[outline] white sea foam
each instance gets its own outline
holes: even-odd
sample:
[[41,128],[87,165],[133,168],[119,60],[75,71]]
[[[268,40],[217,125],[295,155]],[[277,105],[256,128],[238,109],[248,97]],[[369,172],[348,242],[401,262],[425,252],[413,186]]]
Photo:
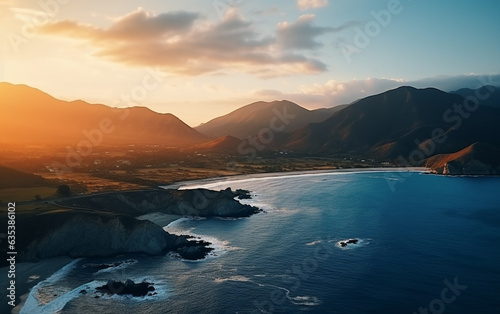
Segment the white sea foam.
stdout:
[[80,262],[84,258],[78,258],[66,265],[58,271],[45,280],[41,282],[46,284],[49,283],[54,283],[63,279],[76,267],[76,264]]
[[318,244],[322,242],[322,240],[315,240],[317,241],[314,241],[304,244],[308,246],[313,246]]
[[38,275],[31,275],[33,276],[29,276],[28,281],[29,282],[31,282],[40,278],[40,276]]
[[[71,290],[70,290],[45,304],[40,304],[35,294],[39,289],[43,289],[43,286],[35,286],[32,290],[27,299],[25,304],[19,313],[24,314],[29,314],[36,313],[43,314],[56,313],[62,310],[68,302],[80,297],[94,298],[96,296],[105,299],[117,300],[121,302],[127,300],[135,302],[146,300],[165,299],[168,295],[168,290],[165,283],[155,281],[148,277],[130,278],[137,283],[146,281],[154,284],[156,295],[140,297],[135,297],[128,295],[109,295],[105,293],[95,292],[98,287],[105,285],[108,281],[96,280],[81,285]],[[86,291],[86,295],[81,293],[82,289]]]
[[[217,257],[223,254],[228,251],[239,250],[243,248],[230,246],[230,242],[226,240],[221,240],[213,236],[196,234],[198,233],[192,231],[197,229],[188,223],[194,220],[206,219],[202,217],[192,217],[188,218],[182,218],[173,222],[162,229],[172,234],[179,235],[187,235],[192,237],[198,240],[205,241],[211,244],[207,247],[214,249],[208,253],[205,259]],[[205,260],[203,259],[199,260],[184,260],[191,262],[199,262]],[[169,256],[180,257],[175,253],[169,253]]]
[[117,266],[113,266],[108,268],[102,269],[96,272],[95,274],[99,274],[104,273],[117,271],[122,270],[133,265],[137,264],[139,262],[136,260],[127,260],[125,261],[121,261],[121,264]]
[[236,276],[231,276],[227,278],[222,278],[218,277],[213,280],[217,283],[221,283],[229,281],[238,282],[251,282],[251,279],[247,277],[239,275],[234,275]]
[[[335,246],[343,250],[347,250],[354,249],[366,246],[370,243],[372,239],[366,238],[367,239],[355,238],[347,238],[349,239],[335,240],[331,240],[328,242],[335,242]],[[343,247],[342,247],[340,243],[343,242],[350,240],[351,239],[357,239],[359,243],[355,244],[349,244]]]
[[292,303],[296,305],[309,306],[316,306],[320,304],[321,304],[321,302],[317,297],[313,296],[300,296],[290,297],[288,294],[287,297]]
[[[50,304],[56,300],[59,300],[62,296],[56,298],[51,300],[43,300],[42,297],[44,295],[41,290],[44,286],[48,286],[54,284],[63,279],[73,270],[78,262],[83,259],[76,259],[71,262],[52,275],[48,278],[40,282],[32,288],[27,298],[25,303],[20,312],[21,314],[26,313],[28,314],[33,313],[53,313],[61,309],[52,310],[52,308],[46,311],[45,308],[48,304]],[[68,288],[59,287],[56,295],[65,295]],[[52,292],[52,297],[54,294]]]

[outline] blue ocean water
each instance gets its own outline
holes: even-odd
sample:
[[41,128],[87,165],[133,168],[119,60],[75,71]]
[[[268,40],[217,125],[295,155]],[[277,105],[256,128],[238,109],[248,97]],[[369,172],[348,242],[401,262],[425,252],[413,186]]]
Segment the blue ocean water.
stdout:
[[[181,219],[165,228],[171,232],[198,235],[214,243],[216,255],[197,262],[184,261],[172,256],[152,257],[139,255],[77,260],[50,279],[34,289],[24,309],[26,313],[48,312],[79,313],[301,313],[500,313],[500,178],[448,177],[408,172],[360,172],[301,175],[216,182],[206,186],[214,189],[241,188],[251,190],[254,198],[245,202],[264,208],[266,212],[242,219]],[[145,298],[105,297],[95,298],[92,289],[110,279],[127,279],[152,281],[160,294]],[[84,264],[125,261],[130,261],[117,268],[98,272]],[[342,248],[338,241],[352,238],[360,239],[359,244]],[[82,288],[90,292],[81,294]]]

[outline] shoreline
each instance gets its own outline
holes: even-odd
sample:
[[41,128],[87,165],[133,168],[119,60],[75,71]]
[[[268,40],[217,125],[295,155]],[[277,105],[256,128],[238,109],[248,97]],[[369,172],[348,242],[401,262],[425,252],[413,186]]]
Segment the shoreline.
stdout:
[[373,168],[356,168],[338,169],[316,170],[307,170],[284,172],[278,172],[260,173],[237,175],[232,176],[216,177],[200,179],[180,181],[164,186],[159,186],[159,188],[168,189],[193,189],[212,184],[217,184],[225,182],[230,183],[238,181],[266,179],[284,177],[294,177],[308,175],[322,175],[342,173],[353,173],[376,172],[413,172],[430,173],[430,169],[425,167],[375,167]]
[[139,220],[148,220],[154,223],[163,228],[167,226],[173,222],[178,220],[185,217],[183,215],[167,214],[160,212],[155,212],[153,213],[146,214],[135,217],[133,217]]
[[[384,167],[380,168],[358,168],[296,171],[287,172],[259,173],[244,175],[240,175],[180,181],[169,185],[159,187],[163,189],[192,189],[198,186],[205,186],[211,184],[216,184],[229,183],[246,180],[258,180],[271,178],[290,177],[294,177],[308,175],[320,175],[342,173],[388,172],[426,172],[430,169],[421,167],[401,168],[395,168]],[[73,258],[63,256],[40,260],[39,262],[26,262],[18,263],[16,270],[16,296],[22,301],[13,308],[9,306],[6,302],[0,306],[0,311],[8,313],[19,313],[33,287],[34,287],[40,282],[46,279],[74,260]],[[134,217],[140,220],[148,220],[164,228],[172,223],[186,217],[179,215],[166,214],[159,212]],[[8,268],[1,268],[3,273]]]
[[[0,313],[19,313],[33,287],[34,287],[40,282],[45,280],[76,259],[64,256],[60,257],[55,257],[41,260],[37,262],[20,262],[16,264],[16,303],[19,299],[21,302],[14,307],[12,307],[5,302],[0,305]],[[1,269],[2,275],[7,272],[8,268],[5,267]],[[7,287],[6,285],[4,290],[4,283],[0,287],[5,292]]]

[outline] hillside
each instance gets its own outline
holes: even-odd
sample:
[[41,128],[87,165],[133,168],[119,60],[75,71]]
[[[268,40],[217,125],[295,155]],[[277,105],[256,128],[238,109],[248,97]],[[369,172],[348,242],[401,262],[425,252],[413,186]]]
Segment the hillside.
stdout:
[[257,102],[244,106],[226,115],[214,119],[195,128],[196,130],[205,135],[214,138],[218,138],[228,135],[242,139],[257,135],[262,130],[268,128],[273,128],[278,129],[282,132],[290,132],[296,130],[309,124],[323,121],[329,117],[335,112],[346,106],[340,106],[326,109],[308,110],[290,101],[282,100],[283,101],[263,102]]
[[39,90],[23,85],[15,85],[7,83],[0,83],[0,109],[2,120],[0,125],[1,143],[29,144],[76,145],[85,139],[95,145],[126,145],[130,144],[141,145],[150,144],[172,146],[187,146],[206,141],[205,137],[171,114],[161,114],[144,107],[136,107],[124,109],[112,108],[104,105],[90,104],[80,100],[69,102],[59,100]]
[[50,186],[55,184],[49,182],[40,176],[24,172],[14,169],[0,165],[0,189],[9,188],[26,188],[46,186]]
[[[446,93],[436,89],[417,89],[410,87],[402,87],[362,99],[335,114],[324,122],[310,125],[289,134],[281,139],[281,144],[284,148],[315,153],[324,152],[346,152],[381,158],[396,159],[400,156],[407,159],[413,151],[432,148],[430,152],[424,152],[425,158],[439,153],[453,153],[478,141],[498,146],[500,139],[500,128],[497,122],[500,113],[500,109],[484,106],[473,112],[466,112],[465,119],[453,110],[455,104],[463,104],[464,98],[459,95]],[[436,134],[440,134],[439,139],[447,138],[439,143],[433,140]]]
[[206,152],[218,153],[235,154],[237,153],[238,146],[243,142],[239,139],[232,136],[224,136],[217,139],[201,144],[191,147],[191,149],[195,151]]
[[500,88],[492,86],[484,86],[478,89],[472,89],[466,88],[460,89],[451,93],[460,95],[463,97],[468,97],[473,96],[480,100],[480,104],[484,106],[488,106],[500,108]]
[[434,156],[428,159],[426,163],[426,166],[441,174],[458,175],[485,175],[500,174],[500,149],[484,143],[475,143],[453,154],[442,154]]

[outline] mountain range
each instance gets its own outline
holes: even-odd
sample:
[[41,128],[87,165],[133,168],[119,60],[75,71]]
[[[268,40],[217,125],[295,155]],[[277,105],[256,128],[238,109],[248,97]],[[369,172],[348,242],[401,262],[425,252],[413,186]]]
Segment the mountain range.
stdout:
[[451,92],[451,93],[460,95],[465,98],[466,97],[475,97],[481,101],[481,105],[487,106],[500,107],[500,88],[487,85],[489,86],[483,86],[477,89],[472,89],[466,88],[460,89],[456,91]]
[[[499,151],[500,145],[500,88],[485,86],[477,90],[463,89],[449,93],[432,88],[420,89],[406,86],[361,99],[351,104],[327,109],[308,110],[290,101],[259,102],[253,103],[194,128],[190,127],[173,115],[156,113],[144,107],[120,109],[78,101],[68,102],[60,100],[31,87],[0,82],[0,107],[3,115],[10,117],[0,126],[1,142],[12,140],[19,144],[73,144],[84,139],[100,142],[104,145],[148,144],[176,147],[184,147],[199,151],[229,154],[237,154],[242,144],[252,139],[266,144],[264,150],[289,150],[310,155],[349,154],[371,158],[390,160],[409,165],[429,165],[444,172],[445,164],[454,163],[453,172],[461,172],[466,167],[458,167],[479,159],[488,164],[490,172],[500,171],[499,165],[492,161],[500,159]],[[268,132],[273,132],[271,141],[262,139]]]
[[334,113],[348,106],[346,105],[337,106],[332,108],[327,108],[312,110],[308,110],[292,102],[285,100],[281,101],[265,102],[256,102],[240,108],[226,115],[214,119],[195,128],[199,132],[213,138],[219,138],[227,135],[242,139],[258,135],[259,131],[266,128],[269,128],[271,123],[281,116],[288,116],[294,118],[288,119],[289,123],[281,123],[277,126],[281,132],[291,132],[310,124],[324,121]]
[[460,95],[447,93],[433,88],[417,89],[410,87],[401,87],[396,89],[362,99],[333,115],[323,122],[309,125],[285,136],[281,139],[283,147],[296,150],[309,151],[349,152],[359,154],[365,154],[382,158],[396,158],[400,156],[409,156],[413,151],[420,150],[425,153],[426,147],[434,147],[431,152],[424,154],[428,157],[435,154],[455,152],[477,142],[483,142],[495,145],[499,144],[500,129],[497,122],[500,112],[499,108],[483,105],[467,110],[471,105]]
[[0,126],[1,142],[6,143],[13,141],[17,144],[32,144],[75,145],[83,141],[88,141],[95,145],[153,145],[182,146],[198,144],[207,141],[207,137],[193,129],[172,114],[162,114],[154,112],[145,107],[135,107],[123,109],[113,108],[104,105],[90,104],[80,100],[69,102],[57,99],[37,89],[22,85],[15,85],[7,83],[0,83],[0,105],[2,116],[10,118],[3,119]]

